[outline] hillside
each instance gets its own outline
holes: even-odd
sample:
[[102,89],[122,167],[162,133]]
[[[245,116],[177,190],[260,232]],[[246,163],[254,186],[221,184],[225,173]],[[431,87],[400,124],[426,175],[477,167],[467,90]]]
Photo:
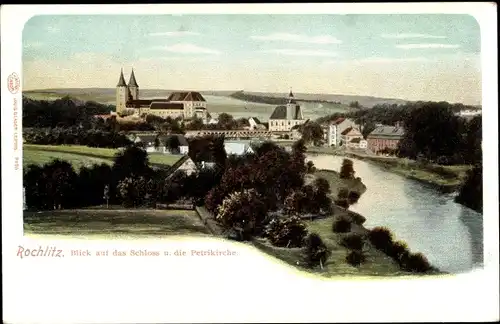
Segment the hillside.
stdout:
[[[107,103],[114,102],[115,98],[115,88],[66,88],[64,89],[45,89],[24,91],[23,94],[33,99],[56,99],[68,95],[75,97],[82,100],[93,100],[99,102]],[[362,106],[371,107],[377,104],[387,103],[392,104],[403,104],[407,102],[406,100],[386,98],[380,98],[368,96],[341,95],[335,94],[317,94],[293,93],[298,101],[317,103],[338,103],[346,105],[353,101],[358,101]],[[246,96],[258,96],[279,99],[287,97],[288,93],[245,92],[232,90],[222,91],[216,91],[206,90],[198,92],[204,95],[227,97],[231,97],[236,99],[240,99],[236,94],[240,93]],[[167,97],[170,93],[178,90],[141,89],[141,97],[145,98],[162,97]],[[244,99],[246,102],[251,100]]]

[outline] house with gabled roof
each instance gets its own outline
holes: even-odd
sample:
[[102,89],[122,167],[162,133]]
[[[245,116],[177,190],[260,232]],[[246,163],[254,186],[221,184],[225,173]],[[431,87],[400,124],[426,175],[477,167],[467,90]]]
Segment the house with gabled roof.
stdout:
[[249,120],[248,121],[250,126],[249,127],[250,130],[265,130],[266,128],[257,117],[251,117],[247,119]]
[[328,146],[340,146],[342,141],[341,135],[346,129],[350,127],[354,127],[359,128],[354,121],[348,118],[340,117],[326,125],[326,141],[328,144]]
[[[359,146],[359,141],[364,138],[363,137],[362,133],[360,131],[357,127],[347,127],[341,134],[341,142],[348,147]],[[356,141],[352,142],[352,141],[356,139]]]
[[296,102],[293,94],[291,90],[288,97],[288,103],[285,105],[280,105],[275,108],[269,119],[269,131],[276,132],[287,132],[291,131],[294,126],[300,125],[305,123],[306,121],[303,116],[301,106]]
[[235,155],[239,156],[247,154],[251,154],[254,153],[254,148],[253,150],[252,145],[250,142],[237,141],[225,141],[224,143],[224,147],[227,155]]
[[188,176],[199,171],[197,166],[195,162],[186,154],[187,155],[184,155],[175,163],[169,168],[167,174],[165,178],[166,180],[170,178],[175,173],[178,171],[184,171]]

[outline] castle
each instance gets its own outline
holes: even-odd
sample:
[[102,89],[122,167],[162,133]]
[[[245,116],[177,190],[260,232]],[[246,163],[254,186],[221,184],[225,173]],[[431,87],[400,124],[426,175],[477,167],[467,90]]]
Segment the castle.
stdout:
[[175,118],[180,117],[184,119],[190,119],[195,117],[200,118],[206,123],[207,118],[207,103],[204,97],[198,92],[191,91],[175,92],[171,93],[168,98],[144,99],[139,99],[139,87],[133,69],[132,70],[128,84],[125,81],[122,68],[116,90],[116,113],[132,113],[141,116],[145,114],[155,115],[164,118],[168,117]]

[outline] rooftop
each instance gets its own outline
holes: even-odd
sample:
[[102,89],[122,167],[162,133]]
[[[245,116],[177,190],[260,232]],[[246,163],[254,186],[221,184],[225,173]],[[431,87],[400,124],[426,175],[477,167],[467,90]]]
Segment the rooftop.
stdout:
[[[269,119],[279,119],[279,120],[283,119],[287,119],[287,107],[282,105],[280,105],[275,108]],[[301,110],[300,105],[296,105],[294,115],[292,119],[299,120],[297,119],[302,119],[300,114]]]
[[188,91],[184,92],[175,92],[171,93],[169,97],[166,99],[169,101],[206,101],[204,97],[198,92],[191,91]]
[[369,138],[400,138],[404,136],[404,129],[401,127],[383,125],[385,126],[379,126],[368,135]]

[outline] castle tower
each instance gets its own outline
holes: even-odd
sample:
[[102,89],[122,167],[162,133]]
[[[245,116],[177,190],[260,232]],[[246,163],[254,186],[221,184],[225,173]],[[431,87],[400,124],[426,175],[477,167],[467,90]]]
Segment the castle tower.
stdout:
[[297,105],[293,94],[291,88],[289,94],[288,98],[288,102],[286,106],[286,112],[287,110],[286,119],[289,119],[287,120],[295,119]]
[[139,87],[136,80],[133,68],[132,71],[128,85],[128,89],[132,100],[138,100],[139,98]]
[[128,97],[128,88],[123,75],[123,70],[122,68],[120,76],[119,81],[116,87],[116,113],[118,113],[123,112],[126,108],[126,104]]

